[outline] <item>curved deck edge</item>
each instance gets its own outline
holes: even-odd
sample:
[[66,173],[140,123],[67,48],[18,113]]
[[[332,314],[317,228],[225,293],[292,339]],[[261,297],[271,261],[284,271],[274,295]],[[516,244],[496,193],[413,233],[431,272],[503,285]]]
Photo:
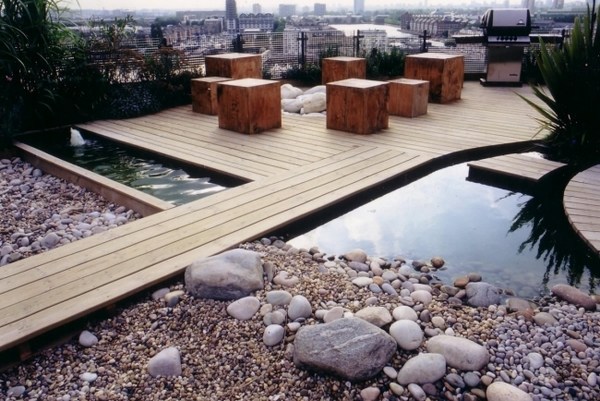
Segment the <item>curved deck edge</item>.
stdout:
[[565,213],[571,225],[578,234],[595,252],[600,254],[600,163],[579,173],[572,178],[565,189],[563,197],[563,202]]

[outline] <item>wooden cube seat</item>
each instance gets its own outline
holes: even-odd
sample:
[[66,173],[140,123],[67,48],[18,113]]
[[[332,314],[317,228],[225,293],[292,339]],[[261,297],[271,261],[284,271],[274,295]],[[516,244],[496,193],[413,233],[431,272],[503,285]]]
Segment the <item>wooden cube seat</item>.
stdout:
[[388,127],[389,119],[387,108],[389,83],[385,82],[353,78],[344,80],[331,82],[326,85],[327,113],[327,128],[362,134],[370,134]]
[[214,76],[210,77],[191,79],[192,107],[193,112],[211,115],[215,115],[218,113],[217,84],[220,82],[231,80],[231,78],[219,77]]
[[429,101],[439,103],[446,103],[451,102],[460,98],[464,80],[464,56],[438,53],[420,53],[422,54],[406,55],[404,77],[429,81]]
[[402,78],[389,81],[389,90],[388,111],[390,115],[394,115],[413,118],[427,113],[428,100],[429,94],[429,81]]
[[236,79],[249,78],[262,78],[262,60],[261,56],[257,54],[235,53],[228,53],[224,54],[206,56],[205,60],[206,76],[218,76]]
[[322,61],[322,84],[326,84],[330,82],[352,78],[365,79],[366,77],[366,58],[348,57],[341,56],[339,57],[334,57],[324,58]]
[[281,128],[281,103],[280,82],[253,78],[242,79],[219,82],[217,87],[218,107],[218,123],[220,128],[247,134],[252,134],[274,128]]

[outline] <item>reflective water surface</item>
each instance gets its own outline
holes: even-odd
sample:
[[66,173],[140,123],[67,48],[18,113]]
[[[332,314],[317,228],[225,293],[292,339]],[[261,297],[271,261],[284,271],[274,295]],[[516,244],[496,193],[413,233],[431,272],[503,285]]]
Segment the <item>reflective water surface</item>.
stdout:
[[371,255],[389,258],[400,256],[409,259],[427,260],[438,255],[446,259],[446,269],[435,274],[445,282],[473,271],[481,273],[485,281],[511,289],[520,296],[532,297],[558,283],[569,283],[587,291],[594,288],[600,274],[600,264],[597,255],[592,254],[568,225],[562,213],[561,194],[556,194],[557,183],[549,183],[547,189],[538,191],[535,197],[468,181],[468,165],[461,164],[437,171],[421,179],[378,198],[305,234],[289,240],[296,247],[318,246],[323,252],[339,255],[353,248],[361,248]]
[[71,146],[68,135],[64,133],[53,135],[51,140],[46,136],[20,138],[23,142],[27,143],[61,159],[89,170],[123,184],[154,196],[165,201],[178,205],[192,201],[226,189],[232,183],[217,183],[206,171],[200,172],[189,167],[182,167],[150,155],[121,146],[117,143],[87,134],[82,132],[85,142],[84,146]]

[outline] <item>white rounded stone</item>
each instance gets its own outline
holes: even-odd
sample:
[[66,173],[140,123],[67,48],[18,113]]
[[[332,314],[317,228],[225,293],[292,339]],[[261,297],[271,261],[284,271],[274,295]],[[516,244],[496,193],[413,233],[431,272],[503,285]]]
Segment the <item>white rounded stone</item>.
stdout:
[[413,350],[418,348],[421,344],[423,340],[423,332],[420,326],[415,322],[411,320],[400,320],[393,323],[392,324],[389,329],[389,333],[396,341],[400,347],[405,350]]
[[416,322],[418,320],[418,316],[416,312],[410,307],[408,306],[402,305],[397,307],[393,310],[392,314],[395,320],[411,320]]
[[285,330],[282,326],[273,324],[266,327],[263,336],[263,341],[265,345],[269,346],[273,346],[279,344],[283,339],[285,334]]

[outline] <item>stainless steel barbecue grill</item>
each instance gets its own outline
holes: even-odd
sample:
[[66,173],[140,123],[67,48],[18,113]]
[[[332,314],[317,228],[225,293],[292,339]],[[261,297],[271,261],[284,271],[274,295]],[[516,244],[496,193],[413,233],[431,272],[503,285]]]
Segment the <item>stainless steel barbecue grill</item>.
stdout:
[[531,19],[529,10],[524,7],[519,9],[491,9],[486,11],[482,17],[481,25],[484,35],[484,43],[488,48],[488,58],[486,78],[481,80],[482,85],[505,85],[516,86],[520,85],[521,70],[523,55],[523,48],[530,45]]

